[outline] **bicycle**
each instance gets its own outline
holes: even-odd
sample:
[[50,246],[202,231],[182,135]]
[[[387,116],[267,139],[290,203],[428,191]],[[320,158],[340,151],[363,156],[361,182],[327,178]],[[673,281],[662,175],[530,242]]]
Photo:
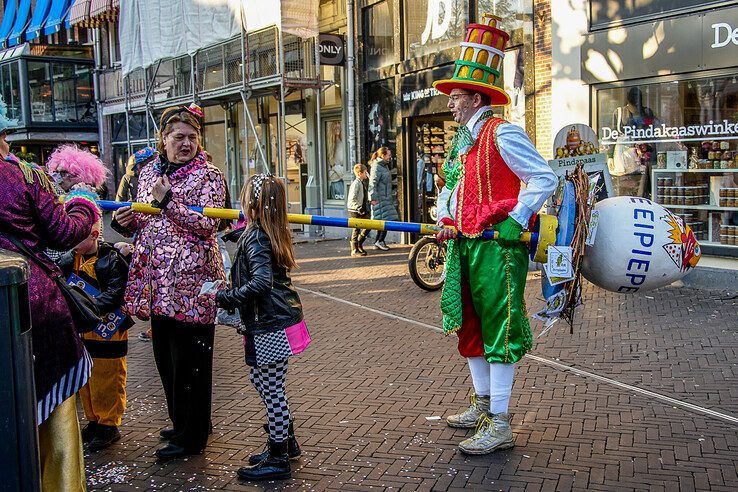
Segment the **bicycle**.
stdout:
[[445,271],[446,241],[439,245],[434,236],[425,236],[417,241],[409,253],[408,262],[409,273],[413,281],[421,288],[427,291],[436,291],[442,287],[445,279]]

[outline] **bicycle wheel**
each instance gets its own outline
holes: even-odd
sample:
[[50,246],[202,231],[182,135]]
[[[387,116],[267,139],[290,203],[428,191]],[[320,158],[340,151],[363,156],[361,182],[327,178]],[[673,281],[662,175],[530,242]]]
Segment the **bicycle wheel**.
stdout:
[[408,264],[409,272],[412,279],[420,288],[429,291],[435,291],[442,287],[445,277],[445,271],[444,267],[445,257],[445,246],[439,246],[434,237],[425,237],[416,242],[409,255]]

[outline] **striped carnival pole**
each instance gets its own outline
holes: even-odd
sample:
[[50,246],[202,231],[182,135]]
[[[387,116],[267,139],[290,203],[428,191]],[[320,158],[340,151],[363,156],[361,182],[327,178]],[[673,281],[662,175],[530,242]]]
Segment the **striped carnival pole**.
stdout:
[[[345,228],[354,228],[411,233],[423,235],[435,235],[443,228],[432,224],[352,218],[329,217],[325,216],[288,213],[288,222],[295,224],[312,225]],[[130,206],[132,211],[140,213],[159,214],[161,210],[149,204],[134,202],[120,202],[105,200],[98,200],[98,205],[105,211],[114,211],[122,207]],[[190,209],[202,214],[207,217],[231,220],[244,219],[243,213],[236,209],[216,208],[189,206]],[[538,232],[522,232],[520,241],[534,245],[538,242]],[[498,232],[488,229],[481,235],[480,239],[496,239]],[[455,231],[450,225],[446,227]]]

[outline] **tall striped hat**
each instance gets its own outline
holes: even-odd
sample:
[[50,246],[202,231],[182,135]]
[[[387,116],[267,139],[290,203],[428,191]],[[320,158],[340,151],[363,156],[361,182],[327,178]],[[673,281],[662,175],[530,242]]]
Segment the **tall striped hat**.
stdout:
[[480,23],[472,23],[468,26],[465,40],[461,44],[461,56],[455,63],[455,70],[452,78],[437,81],[433,83],[434,88],[447,95],[455,88],[484,93],[490,97],[492,105],[506,105],[510,103],[509,95],[500,87],[505,46],[509,39],[509,35],[497,27],[502,18],[487,13],[482,16]]

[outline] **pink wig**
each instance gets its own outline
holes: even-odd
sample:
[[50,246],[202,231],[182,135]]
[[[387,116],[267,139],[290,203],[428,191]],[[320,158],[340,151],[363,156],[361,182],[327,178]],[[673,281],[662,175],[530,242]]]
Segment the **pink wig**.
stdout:
[[65,171],[81,179],[84,183],[98,187],[104,183],[106,176],[108,172],[103,163],[98,157],[88,151],[80,149],[74,145],[68,144],[57,147],[52,153],[47,162],[47,169],[51,172]]

